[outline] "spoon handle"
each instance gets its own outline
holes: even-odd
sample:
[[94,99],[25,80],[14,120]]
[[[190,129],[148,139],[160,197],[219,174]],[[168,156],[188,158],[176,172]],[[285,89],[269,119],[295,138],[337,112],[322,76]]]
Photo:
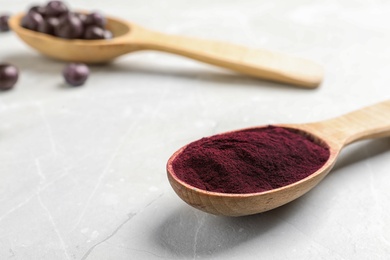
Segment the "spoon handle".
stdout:
[[296,85],[308,88],[315,88],[321,83],[323,76],[323,71],[320,66],[310,61],[265,50],[256,49],[252,49],[228,43],[165,34],[146,30],[141,36],[139,40],[142,49],[156,50],[176,54],[194,59],[203,62],[229,69],[245,74],[268,80]]
[[316,131],[321,133],[328,139],[332,140],[337,144],[341,145],[341,147],[356,141],[363,139],[376,138],[390,136],[390,100],[388,100],[349,113],[335,118],[306,125],[311,128],[315,128]]

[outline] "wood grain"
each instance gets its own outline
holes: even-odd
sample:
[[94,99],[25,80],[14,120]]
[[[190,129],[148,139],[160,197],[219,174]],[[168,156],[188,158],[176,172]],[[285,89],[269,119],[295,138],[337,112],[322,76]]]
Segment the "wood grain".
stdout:
[[139,40],[141,44],[142,48],[172,53],[194,59],[203,62],[225,68],[245,74],[264,79],[274,81],[297,85],[302,87],[315,88],[321,83],[323,76],[323,69],[318,65],[313,62],[303,59],[261,49],[253,49],[229,43],[191,38],[182,36],[162,34],[157,32],[147,31]]

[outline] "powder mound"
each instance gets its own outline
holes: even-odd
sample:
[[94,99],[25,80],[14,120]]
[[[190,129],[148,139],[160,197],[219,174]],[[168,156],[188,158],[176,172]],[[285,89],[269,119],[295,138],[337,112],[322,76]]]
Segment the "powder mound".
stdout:
[[268,126],[268,127],[245,130],[203,138],[188,145],[175,159],[172,163],[173,169],[179,179],[194,187],[208,191],[228,193],[250,193],[266,191],[284,186],[298,181],[310,175],[323,166],[328,159],[330,154],[329,149],[316,143],[310,138],[287,128]]

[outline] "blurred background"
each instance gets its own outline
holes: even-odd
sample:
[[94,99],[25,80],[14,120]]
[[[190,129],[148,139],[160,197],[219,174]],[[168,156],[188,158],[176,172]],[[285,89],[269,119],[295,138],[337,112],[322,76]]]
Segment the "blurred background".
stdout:
[[[230,130],[259,125],[279,123],[301,123],[323,120],[390,98],[389,84],[390,56],[390,3],[386,1],[307,1],[301,0],[277,1],[177,1],[94,0],[96,1],[66,1],[71,8],[97,11],[133,22],[156,31],[236,43],[250,47],[268,49],[309,59],[323,65],[325,72],[325,79],[319,88],[312,90],[255,79],[177,56],[148,51],[121,56],[111,64],[92,66],[88,81],[83,87],[71,88],[64,83],[61,72],[66,63],[46,58],[29,48],[12,32],[0,33],[0,62],[12,63],[20,69],[20,79],[13,90],[0,92],[0,259],[314,259],[387,259],[390,253],[390,176],[388,172],[390,164],[390,138],[358,142],[344,149],[334,169],[318,187],[293,203],[263,214],[239,218],[229,218],[210,215],[192,208],[179,199],[171,188],[166,177],[165,165],[171,154],[185,144],[203,137]],[[32,5],[46,3],[21,0],[0,0],[0,13],[14,14],[25,11]]]

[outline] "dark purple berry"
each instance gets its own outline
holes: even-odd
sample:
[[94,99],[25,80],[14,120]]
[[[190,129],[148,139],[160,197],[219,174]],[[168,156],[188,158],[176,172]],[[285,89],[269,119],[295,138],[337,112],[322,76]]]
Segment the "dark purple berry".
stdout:
[[[105,28],[106,20],[102,14],[98,12],[93,12],[89,14],[71,12],[65,4],[61,1],[50,1],[44,6],[32,6],[26,15],[21,19],[21,26],[28,29],[56,36],[56,37],[68,39],[87,39],[91,40],[106,39],[113,39],[113,34]],[[8,17],[0,17],[0,31],[9,29],[8,28]],[[2,26],[2,23],[7,23],[7,25]]]
[[0,32],[5,32],[10,30],[8,23],[9,17],[9,15],[1,15],[0,18]]
[[17,68],[15,66],[8,64],[0,64],[0,90],[7,90],[12,88],[16,83],[18,79],[19,72]]
[[111,31],[107,30],[105,30],[104,33],[104,39],[112,39],[113,37],[113,35]]
[[41,14],[43,16],[45,16],[46,12],[46,11],[45,7],[41,6],[32,6],[29,10],[29,12],[35,12]]
[[87,19],[87,15],[82,13],[75,13],[79,18],[84,25],[86,25],[86,23],[85,23]]
[[48,16],[53,16],[58,17],[68,12],[68,7],[61,1],[51,1],[49,2],[48,2],[45,8],[46,10],[45,14]]
[[104,28],[104,27],[106,23],[106,19],[105,18],[101,13],[97,12],[94,12],[87,15],[85,23],[87,25],[94,25],[99,27]]
[[105,30],[97,26],[91,25],[86,28],[84,35],[84,39],[92,40],[101,39],[105,39],[105,34],[104,36]]
[[32,30],[36,31],[38,27],[42,22],[43,24],[43,19],[42,15],[36,12],[32,11],[30,12],[28,12],[22,19],[21,23],[22,27]]
[[48,34],[54,35],[55,29],[58,25],[59,23],[59,19],[55,17],[49,17],[45,19],[44,22],[39,25],[37,29],[40,32]]
[[63,76],[65,80],[69,85],[74,86],[80,86],[84,84],[87,79],[89,75],[89,69],[87,65],[80,63],[70,63],[64,68],[63,72]]
[[81,21],[78,16],[73,13],[68,13],[60,17],[58,26],[55,27],[55,35],[62,38],[71,39],[81,38],[83,34],[84,30],[84,27]]

